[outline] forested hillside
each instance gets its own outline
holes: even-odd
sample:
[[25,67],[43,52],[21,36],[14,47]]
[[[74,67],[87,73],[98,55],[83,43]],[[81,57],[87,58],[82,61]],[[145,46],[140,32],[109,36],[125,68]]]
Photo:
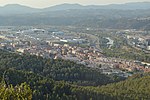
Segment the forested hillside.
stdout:
[[63,26],[69,26],[82,27],[101,28],[120,29],[137,29],[150,30],[149,25],[150,27],[150,20],[149,18],[150,14],[149,9],[141,10],[132,10],[106,9],[72,9],[74,10],[49,11],[45,12],[33,13],[25,14],[7,15],[0,15],[0,25],[3,26],[18,26],[23,25],[27,26],[42,25]]
[[114,76],[110,76],[102,74],[97,69],[89,68],[85,66],[80,64],[75,64],[77,63],[67,60],[69,61],[67,61],[60,59],[56,60],[52,59],[45,59],[41,57],[34,56],[28,55],[19,55],[14,53],[10,53],[2,51],[0,51],[0,64],[1,68],[5,68],[7,69],[12,68],[18,70],[26,71],[31,72],[36,74],[41,75],[48,78],[51,78],[57,81],[63,80],[66,81],[80,85],[101,85],[110,83],[115,82],[122,80],[122,78],[120,77]]
[[[124,81],[118,77],[112,76],[108,76],[101,74],[98,70],[94,69],[88,68],[87,67],[70,61],[46,59],[39,57],[27,55],[20,55],[13,53],[9,53],[5,51],[0,51],[0,82],[1,80],[0,89],[0,93],[6,93],[5,96],[1,95],[0,96],[2,99],[5,97],[9,99],[12,98],[15,100],[14,98],[27,98],[35,100],[39,99],[40,100],[123,100],[121,99],[128,100],[134,100],[132,99],[142,100],[140,99],[149,100],[150,98],[150,87],[149,82],[150,78],[150,74],[139,75],[135,75],[131,77]],[[16,89],[21,89],[21,91],[16,91]],[[21,97],[19,96],[24,95]],[[120,81],[122,82],[117,82]],[[89,86],[84,86],[87,85]]]
[[114,100],[149,100],[150,98],[150,74],[148,73],[149,74],[139,75],[141,74],[135,75],[131,77],[125,81],[119,82],[120,83],[115,83],[104,86],[98,87],[100,88],[94,87],[93,88],[89,87],[85,88],[88,90],[95,91],[104,95],[108,95],[112,97],[113,97]]
[[6,84],[3,80],[0,84],[0,100],[32,100],[32,92],[30,88],[26,83],[21,83],[23,84],[14,86]]

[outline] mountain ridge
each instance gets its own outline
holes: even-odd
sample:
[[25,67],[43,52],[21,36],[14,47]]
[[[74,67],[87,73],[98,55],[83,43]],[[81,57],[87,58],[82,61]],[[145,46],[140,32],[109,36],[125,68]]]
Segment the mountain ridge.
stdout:
[[31,7],[18,4],[9,4],[4,6],[0,6],[0,15],[8,15],[15,14],[13,15],[18,14],[22,14],[33,13],[40,12],[55,11],[65,10],[76,9],[111,9],[109,10],[113,9],[126,10],[130,10],[145,9],[150,9],[150,2],[132,2],[130,3],[121,4],[117,4],[101,5],[88,5],[84,6],[76,3],[74,4],[65,3],[63,4],[52,6],[44,8],[40,9],[42,8],[33,8]]

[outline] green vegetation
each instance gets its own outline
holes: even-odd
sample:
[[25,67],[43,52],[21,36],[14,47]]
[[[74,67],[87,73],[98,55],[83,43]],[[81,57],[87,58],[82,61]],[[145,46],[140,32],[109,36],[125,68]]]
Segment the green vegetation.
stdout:
[[150,30],[149,25],[150,21],[149,19],[145,19],[145,20],[142,18],[148,18],[149,15],[150,17],[149,9],[137,10],[125,10],[107,9],[71,9],[68,11],[69,10],[53,11],[46,11],[37,13],[19,14],[12,14],[12,15],[8,13],[6,15],[0,16],[0,24],[1,26],[5,26],[16,25],[16,26],[23,25],[27,26],[30,25],[44,25],[63,26],[71,26],[84,27],[101,28],[120,29],[139,29]]
[[[97,88],[97,87],[92,88],[93,91],[97,91],[98,93],[102,93],[104,95],[108,95],[114,98],[114,100],[124,100],[122,99],[127,100],[149,100],[150,98],[150,86],[149,84],[150,80],[150,76],[149,74],[145,75],[143,75],[137,74],[139,75],[135,75],[131,77],[125,81],[117,83],[115,83],[104,86]],[[87,89],[92,89],[88,87]]]
[[136,60],[140,61],[149,62],[150,60],[150,54],[148,54],[141,50],[138,50],[132,47],[127,44],[127,40],[125,39],[120,35],[113,33],[115,34],[108,34],[107,32],[108,37],[112,38],[114,41],[114,43],[112,47],[110,48],[112,49],[108,48],[108,47],[106,43],[108,42],[107,39],[103,38],[105,35],[101,34],[99,34],[100,42],[100,46],[103,50],[104,55],[111,57],[121,58],[129,60]]
[[[68,84],[62,81],[63,82],[57,82],[49,78],[46,78],[40,75],[35,74],[30,72],[22,71],[18,71],[14,69],[10,69],[6,70],[7,69],[1,69],[0,72],[0,76],[2,76],[3,72],[6,71],[6,74],[9,79],[10,80],[6,80],[6,84],[13,84],[10,86],[13,87],[12,85],[17,86],[19,84],[23,84],[21,83],[26,84],[24,83],[22,82],[26,82],[27,85],[28,83],[29,84],[32,91],[31,93],[32,95],[32,99],[35,100],[39,99],[40,100],[60,100],[60,98],[63,98],[63,100],[66,100],[66,98],[72,98],[68,96],[72,95],[71,94],[71,90],[70,89],[71,85]],[[25,89],[24,93],[28,92]],[[11,97],[15,100],[16,100],[15,97]],[[15,95],[17,95],[16,93]],[[9,98],[8,100],[10,100]]]
[[32,100],[32,92],[29,86],[25,83],[21,83],[21,85],[16,85],[15,87],[11,85],[6,84],[3,80],[0,84],[0,99],[3,100]]
[[[31,100],[29,99],[38,100],[93,100],[133,100],[133,99],[142,100],[140,99],[149,100],[150,98],[150,87],[149,85],[150,75],[149,73],[142,75],[138,74],[131,77],[124,81],[119,82],[117,83],[113,83],[122,80],[118,77],[112,77],[101,74],[100,73],[99,71],[93,69],[87,68],[85,66],[74,63],[75,62],[61,60],[43,59],[44,58],[34,56],[26,55],[20,55],[13,53],[9,53],[4,51],[0,51],[0,82],[1,80],[0,87],[0,99],[11,100],[9,99],[14,100],[19,98],[20,100],[24,99]],[[94,85],[92,86],[84,86],[86,85]],[[63,74],[67,72],[67,75]],[[99,85],[100,86],[95,86],[95,85]],[[47,71],[42,71],[45,70]],[[110,83],[112,84],[107,84]]]
[[56,60],[52,59],[45,59],[41,57],[34,56],[28,55],[18,55],[14,53],[9,53],[2,51],[0,51],[1,55],[0,56],[0,64],[1,68],[5,68],[7,69],[12,68],[18,70],[22,70],[38,74],[48,78],[51,78],[57,81],[63,80],[68,82],[73,83],[80,85],[101,85],[110,83],[115,82],[122,80],[122,78],[120,77],[116,78],[116,76],[107,76],[103,74],[100,73],[99,70],[91,68],[89,68],[85,66],[80,64],[75,64],[77,63],[67,60],[67,61],[60,59]]
[[104,54],[107,56],[121,58],[131,60],[129,59],[133,60],[137,60],[140,61],[149,62],[150,60],[150,54],[147,54],[141,51],[135,52],[138,50],[134,50],[134,48],[129,49],[132,51],[128,51],[124,49],[118,49],[120,48],[116,49],[118,48],[114,48],[112,49],[104,49]]

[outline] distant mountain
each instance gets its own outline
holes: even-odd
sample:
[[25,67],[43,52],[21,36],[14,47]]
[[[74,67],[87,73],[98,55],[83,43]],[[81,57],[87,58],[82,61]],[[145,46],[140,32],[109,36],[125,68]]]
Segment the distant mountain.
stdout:
[[117,9],[126,10],[130,10],[143,9],[150,9],[150,2],[132,2],[132,3],[118,4],[113,4],[104,6],[104,8],[111,9]]
[[37,9],[25,6],[17,4],[8,4],[8,5],[1,7],[0,8],[0,15],[8,15],[17,14],[21,14],[32,13],[35,12],[33,13],[38,12],[39,12],[39,9]]
[[40,24],[45,25],[69,25],[90,27],[112,28],[121,29],[130,29],[128,28],[135,29],[143,29],[150,30],[149,25],[150,27],[150,18],[149,20],[150,12],[150,2],[143,2],[139,3],[135,3],[117,4],[105,5],[101,6],[95,5],[84,6],[77,4],[63,4],[50,7],[42,9],[38,9],[24,6],[16,4],[11,5],[7,5],[3,7],[0,7],[0,24],[1,26],[6,25],[32,25],[36,25]]
[[33,8],[17,4],[11,4],[1,7],[0,8],[0,15],[5,15],[20,14],[35,13],[40,12],[55,11],[65,10],[76,9],[112,9],[125,10],[129,10],[144,9],[150,9],[150,2],[137,2],[133,3],[119,4],[101,5],[91,5],[85,6],[78,4],[67,4],[67,3],[59,5],[54,6],[41,9]]
[[129,10],[144,9],[150,9],[150,2],[135,2],[133,3],[129,3],[121,4],[117,4],[103,5],[93,5],[83,6],[79,4],[66,4],[68,3],[63,4],[50,7],[44,9],[42,10],[50,11],[61,10],[76,9],[114,9],[125,10]]
[[71,4],[65,3],[63,4],[54,6],[42,9],[44,10],[42,11],[51,11],[62,10],[75,9],[84,9],[85,7],[79,4]]

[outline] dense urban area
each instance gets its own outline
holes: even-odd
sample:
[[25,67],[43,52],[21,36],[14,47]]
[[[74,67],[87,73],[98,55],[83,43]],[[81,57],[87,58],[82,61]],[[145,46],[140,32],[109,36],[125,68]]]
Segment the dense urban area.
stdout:
[[[131,76],[133,73],[142,72],[149,72],[150,70],[150,64],[149,62],[141,61],[134,59],[123,59],[120,57],[110,57],[105,55],[102,48],[106,48],[109,50],[113,49],[113,45],[117,45],[117,43],[115,44],[114,36],[106,37],[100,34],[96,34],[84,33],[84,31],[94,31],[94,29],[90,29],[86,28],[85,30],[76,33],[75,30],[78,28],[74,28],[74,30],[67,30],[64,26],[64,30],[60,30],[59,28],[49,27],[42,28],[22,27],[1,27],[0,32],[0,37],[1,41],[0,46],[1,49],[22,54],[28,54],[33,55],[40,56],[44,58],[57,59],[62,59],[69,60],[88,66],[86,67],[98,68],[102,73],[107,74],[114,74],[125,77]],[[146,33],[145,31],[127,30],[109,30],[105,29],[107,30],[100,30],[104,32],[106,31],[109,34],[113,34],[118,36],[118,38],[123,38],[123,40],[117,41],[115,42],[123,42],[127,41],[127,46],[123,46],[124,49],[129,49],[128,46],[129,46],[134,49],[140,50],[147,54],[150,54],[150,36],[144,35],[146,36],[140,35]],[[118,46],[119,46],[124,44],[118,44]],[[150,60],[148,57],[146,61]],[[96,36],[99,35],[100,39]]]

